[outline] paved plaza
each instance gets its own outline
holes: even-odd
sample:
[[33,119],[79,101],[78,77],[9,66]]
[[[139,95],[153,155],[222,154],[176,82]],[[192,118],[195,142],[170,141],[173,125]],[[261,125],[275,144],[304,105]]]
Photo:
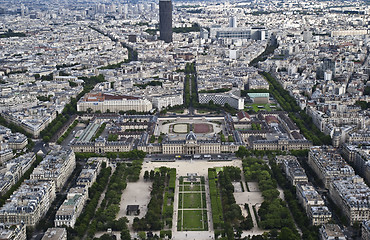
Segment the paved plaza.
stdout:
[[[214,232],[212,220],[210,199],[209,195],[208,174],[208,168],[221,168],[225,166],[232,166],[242,168],[242,164],[241,160],[209,162],[205,160],[180,160],[175,162],[156,162],[144,161],[141,173],[140,178],[137,182],[129,182],[121,197],[120,210],[117,219],[126,216],[129,220],[129,227],[131,231],[131,236],[136,238],[137,234],[132,228],[133,219],[137,216],[127,216],[126,211],[127,205],[139,205],[140,213],[139,218],[144,217],[147,211],[147,206],[150,200],[151,185],[153,183],[144,181],[143,176],[145,171],[149,171],[157,169],[162,166],[170,168],[176,168],[177,174],[174,202],[174,212],[172,230],[173,239],[183,240],[187,239],[204,240],[214,239]],[[243,206],[246,202],[249,206],[254,226],[251,230],[243,232],[242,236],[262,235],[265,231],[258,228],[252,207],[254,205],[258,209],[263,200],[263,198],[256,182],[248,182],[248,188],[242,175],[242,180],[243,188],[241,187],[240,182],[233,183],[236,190],[234,194],[236,202],[242,209],[243,216],[247,216],[247,212]],[[191,229],[184,229],[179,223],[184,224],[183,211],[193,211],[206,212],[206,216],[197,212],[193,213],[202,219],[206,220],[207,228],[203,226],[202,231],[191,231]],[[195,184],[187,186],[179,181],[180,176],[187,176],[188,173],[198,174],[196,176],[204,176],[204,184]],[[199,196],[186,196],[183,194],[193,194],[199,192]],[[184,199],[179,201],[179,197],[184,198],[188,198],[188,202],[184,204]],[[98,232],[95,237],[100,236],[106,232]],[[115,236],[116,234],[119,240],[119,232],[114,232]],[[202,206],[198,206],[198,199],[201,199],[199,203]],[[159,235],[159,232],[152,232],[154,233]],[[189,201],[194,198],[194,202]],[[249,187],[250,192],[246,191]],[[205,196],[205,202],[203,199]]]

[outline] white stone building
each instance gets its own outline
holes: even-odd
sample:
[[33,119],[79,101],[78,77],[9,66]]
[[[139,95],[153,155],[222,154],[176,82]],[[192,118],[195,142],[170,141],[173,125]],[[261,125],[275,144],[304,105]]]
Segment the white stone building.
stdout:
[[82,98],[78,101],[77,106],[77,111],[89,112],[90,111],[100,111],[103,113],[108,111],[112,112],[127,111],[133,110],[139,112],[149,112],[152,108],[152,104],[148,99],[131,96],[119,96],[100,93],[88,93]]
[[42,180],[50,180],[55,182],[56,191],[61,190],[70,175],[73,171],[76,165],[75,156],[74,152],[71,149],[63,148],[60,146],[56,145],[52,151],[48,153],[48,154],[43,160],[33,171],[29,179]]

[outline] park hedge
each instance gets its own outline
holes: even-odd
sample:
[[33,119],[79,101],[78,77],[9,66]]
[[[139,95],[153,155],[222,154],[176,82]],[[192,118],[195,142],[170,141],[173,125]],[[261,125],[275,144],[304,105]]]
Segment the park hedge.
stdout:
[[221,197],[217,186],[217,174],[215,169],[208,169],[209,188],[210,194],[212,212],[212,216],[213,224],[214,229],[222,229],[224,225],[224,220],[221,201]]
[[[150,175],[155,175],[149,179],[153,180],[153,182],[150,201],[148,205],[148,210],[145,216],[140,219],[136,217],[134,220],[133,227],[135,231],[155,231],[162,230],[166,223],[170,228],[172,224],[173,208],[173,197],[172,190],[170,190],[169,185],[171,174],[176,177],[176,172],[171,171],[171,169],[165,167],[161,167],[159,171],[154,173],[152,170]],[[171,199],[171,205],[167,206],[168,199]]]

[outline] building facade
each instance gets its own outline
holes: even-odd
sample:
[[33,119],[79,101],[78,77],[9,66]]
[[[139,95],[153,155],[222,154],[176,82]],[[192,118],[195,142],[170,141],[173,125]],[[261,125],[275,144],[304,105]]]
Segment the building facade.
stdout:
[[235,152],[239,149],[240,143],[237,142],[233,143],[223,143],[216,137],[211,140],[198,140],[195,134],[191,130],[186,136],[184,140],[171,140],[167,137],[165,137],[161,144],[139,144],[138,149],[146,152],[150,154],[155,153],[170,154],[168,155],[179,154],[191,155],[198,154],[217,154],[225,152]]
[[252,28],[234,27],[230,27],[226,28],[211,28],[210,31],[210,38],[215,39],[229,38],[238,39],[244,39],[263,40],[268,39],[268,31],[265,29]]
[[319,231],[320,237],[321,240],[347,240],[347,239],[340,227],[336,224],[323,224]]
[[204,104],[208,104],[211,100],[215,104],[222,105],[223,107],[226,103],[228,104],[232,107],[239,110],[243,110],[244,108],[244,99],[231,93],[223,93],[225,94],[217,93],[200,93],[199,95],[198,93],[199,99],[199,103]]
[[356,176],[340,179],[342,180],[333,181],[329,190],[330,196],[334,203],[340,208],[351,224],[351,225],[356,222],[360,222],[365,221],[370,219],[370,188],[364,183],[362,178],[356,175]]
[[311,224],[316,226],[324,224],[329,222],[332,218],[332,214],[328,208],[327,206],[311,206],[308,212],[308,216],[311,222]]
[[158,110],[162,110],[163,108],[176,106],[177,105],[182,105],[183,103],[183,96],[181,95],[163,95],[165,96],[161,96],[153,97],[152,100],[153,107],[159,108],[158,109]]
[[304,139],[299,140],[285,139],[278,139],[276,140],[249,140],[250,145],[253,150],[282,150],[280,151],[297,150],[308,149],[312,146],[312,142]]
[[93,142],[76,142],[71,145],[72,150],[76,152],[92,152],[96,153],[117,152],[126,152],[132,150],[133,145],[133,141],[128,142],[114,141],[107,141],[106,139],[102,138],[98,138]]
[[42,180],[50,180],[55,182],[56,191],[61,190],[68,178],[76,167],[75,154],[71,149],[63,148],[59,146],[55,146],[48,154],[43,160],[33,171],[29,179]]
[[77,106],[77,111],[89,112],[89,111],[93,112],[100,111],[104,113],[108,111],[112,112],[127,111],[133,110],[139,112],[149,112],[152,108],[152,104],[149,100],[142,98],[130,96],[119,96],[100,93],[88,93],[82,98],[78,101]]
[[172,1],[170,0],[160,0],[159,3],[159,23],[160,35],[160,39],[168,43],[172,42]]
[[108,162],[108,158],[102,157],[96,157],[92,158],[88,158],[87,162],[81,172],[76,181],[77,186],[85,186],[88,188],[92,186],[100,172],[101,168],[102,162]]
[[335,148],[324,146],[318,147],[320,146],[315,146],[310,149],[308,159],[308,163],[320,179],[324,184],[327,189],[329,189],[331,183],[335,180],[356,175],[352,167],[348,165],[336,150]]
[[23,223],[28,226],[35,226],[46,213],[55,198],[55,183],[52,181],[44,181],[26,180],[15,193],[13,193],[7,202],[0,210],[0,222],[4,223],[15,224],[19,224]]
[[59,208],[55,216],[55,218],[54,223],[55,227],[60,227],[64,225],[73,228],[79,215],[80,215],[83,209],[85,203],[87,199],[87,191],[85,188],[81,188],[82,192],[69,192],[66,199]]
[[19,133],[12,133],[14,134],[10,134],[7,138],[8,138],[7,143],[9,148],[16,150],[20,150],[24,149],[27,146],[28,142],[28,141],[27,137],[23,134]]
[[297,159],[295,156],[287,155],[279,155],[281,156],[276,156],[276,162],[278,162],[282,163],[282,167],[284,171],[286,176],[293,186],[295,186],[299,183],[308,183],[308,179],[303,168],[302,168]]

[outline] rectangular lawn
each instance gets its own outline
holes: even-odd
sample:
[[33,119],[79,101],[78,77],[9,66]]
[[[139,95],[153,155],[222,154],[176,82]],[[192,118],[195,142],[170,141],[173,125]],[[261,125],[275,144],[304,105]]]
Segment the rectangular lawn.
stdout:
[[[201,190],[201,186],[199,184],[197,185],[193,185],[191,186],[187,185],[183,186],[183,189],[181,185],[180,190],[181,191],[199,191]],[[204,191],[204,186],[202,186],[202,190]]]
[[179,207],[182,207],[183,209],[188,208],[202,208],[201,194],[200,193],[180,193],[179,196]]
[[[207,230],[208,228],[207,222],[206,214],[203,214],[201,210],[183,210],[183,219],[182,226],[182,230],[199,231]],[[179,212],[179,217],[181,217],[182,215],[180,215],[180,210]]]

